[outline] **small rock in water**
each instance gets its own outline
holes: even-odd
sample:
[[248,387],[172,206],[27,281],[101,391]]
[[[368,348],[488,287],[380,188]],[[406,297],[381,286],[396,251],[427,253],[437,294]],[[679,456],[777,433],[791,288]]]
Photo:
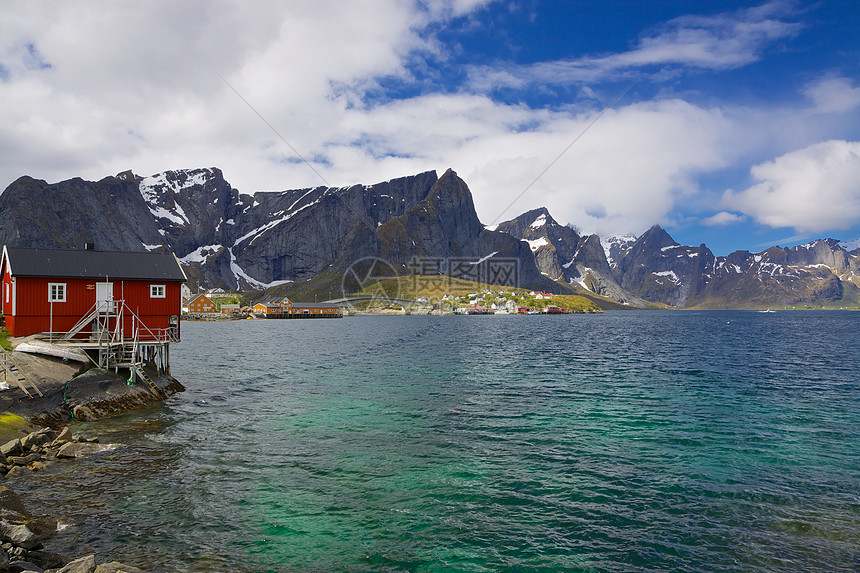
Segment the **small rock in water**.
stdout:
[[98,418],[92,410],[86,406],[79,404],[73,408],[73,415],[76,420],[81,421],[94,421],[98,419]]
[[7,472],[6,477],[11,479],[19,476],[28,474],[31,470],[28,470],[26,466],[14,466]]
[[66,443],[73,441],[73,437],[72,433],[68,427],[66,426],[60,433],[52,443],[50,447],[58,447]]
[[71,442],[62,446],[57,453],[57,458],[73,458],[85,455],[97,453],[104,450],[106,448],[98,444],[82,442],[83,443]]
[[0,515],[7,520],[11,519],[6,515],[10,513],[18,516],[22,519],[29,519],[30,516],[21,499],[14,491],[4,486],[0,486]]

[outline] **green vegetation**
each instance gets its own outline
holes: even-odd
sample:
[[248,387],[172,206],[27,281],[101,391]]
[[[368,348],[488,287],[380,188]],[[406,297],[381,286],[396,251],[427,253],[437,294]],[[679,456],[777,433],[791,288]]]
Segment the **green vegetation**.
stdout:
[[9,351],[11,351],[12,347],[9,339],[8,341],[9,335],[8,329],[3,325],[0,329],[0,346]]
[[[37,428],[22,417],[7,411],[0,412],[0,443],[5,443],[10,440],[22,437]],[[6,330],[4,326],[3,330]]]

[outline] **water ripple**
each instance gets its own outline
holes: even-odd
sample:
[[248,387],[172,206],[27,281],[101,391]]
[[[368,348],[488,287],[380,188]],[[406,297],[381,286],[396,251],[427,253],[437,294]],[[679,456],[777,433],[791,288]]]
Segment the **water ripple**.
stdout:
[[161,409],[99,425],[99,432],[130,446],[40,476],[43,486],[29,493],[44,507],[62,507],[67,527],[57,538],[70,547],[86,547],[146,569],[153,562],[178,571],[855,571],[860,563],[860,468],[856,452],[860,450],[858,313],[632,312],[589,316],[533,317],[365,317],[335,321],[246,321],[230,324],[191,323],[183,326],[183,343],[175,349],[173,371],[189,388]]

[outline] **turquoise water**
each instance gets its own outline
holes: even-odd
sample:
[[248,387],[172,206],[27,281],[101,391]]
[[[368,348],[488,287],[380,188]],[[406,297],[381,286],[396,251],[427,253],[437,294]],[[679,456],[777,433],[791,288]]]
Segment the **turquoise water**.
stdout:
[[58,510],[68,526],[54,542],[79,553],[83,547],[150,570],[213,571],[855,571],[860,570],[860,312],[628,312],[595,316],[471,317],[358,317],[339,320],[182,323],[183,342],[172,350],[173,372],[189,389],[159,408],[78,428],[128,445],[90,460],[54,466],[27,495],[39,508]]

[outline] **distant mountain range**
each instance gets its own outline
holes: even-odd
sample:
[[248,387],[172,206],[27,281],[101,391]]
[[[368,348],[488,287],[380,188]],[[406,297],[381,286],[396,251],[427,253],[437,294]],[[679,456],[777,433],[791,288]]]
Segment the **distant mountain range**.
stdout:
[[79,248],[89,241],[102,250],[174,251],[190,278],[204,286],[233,290],[263,290],[329,297],[339,296],[343,277],[354,262],[374,257],[387,262],[393,273],[438,273],[542,291],[583,294],[607,308],[664,305],[681,308],[760,308],[793,305],[821,307],[856,306],[860,303],[860,245],[824,239],[789,249],[774,247],[759,253],[740,251],[718,258],[703,244],[697,247],[679,245],[658,225],[638,237],[580,236],[573,228],[557,223],[545,208],[535,209],[489,229],[480,223],[467,185],[450,169],[440,177],[433,171],[374,184],[239,194],[216,168],[169,171],[144,178],[129,171],[94,182],[76,178],[51,185],[24,175],[0,194],[0,242],[13,246]]

